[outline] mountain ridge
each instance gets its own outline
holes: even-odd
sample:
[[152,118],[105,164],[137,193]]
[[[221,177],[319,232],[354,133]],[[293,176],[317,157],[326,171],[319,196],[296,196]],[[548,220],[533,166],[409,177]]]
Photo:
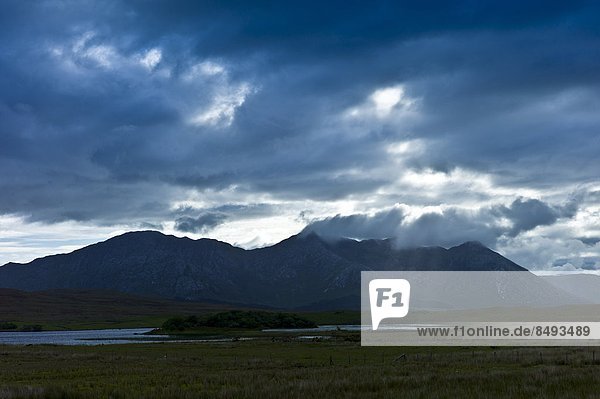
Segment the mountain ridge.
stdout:
[[150,230],[126,233],[85,247],[69,253],[46,256],[27,263],[8,263],[0,268],[0,287],[32,291],[55,289],[90,289],[113,290],[133,294],[193,301],[213,301],[282,308],[310,308],[335,304],[343,307],[343,302],[357,301],[360,291],[360,272],[364,270],[527,270],[479,243],[466,243],[447,249],[440,247],[426,247],[397,249],[391,240],[369,240],[359,241],[343,238],[336,240],[324,239],[315,233],[294,235],[272,246],[246,250],[221,241],[205,238],[195,240],[187,237],[177,237]]

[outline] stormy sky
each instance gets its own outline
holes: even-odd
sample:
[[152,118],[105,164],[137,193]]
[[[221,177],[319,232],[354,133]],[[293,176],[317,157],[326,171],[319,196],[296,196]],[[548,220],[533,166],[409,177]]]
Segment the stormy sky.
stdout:
[[249,248],[275,243],[302,230],[357,239],[395,237],[398,247],[425,245],[451,246],[477,239],[527,268],[551,270],[600,270],[600,7],[592,2],[491,2],[483,1],[347,2],[247,2],[193,1],[49,1],[29,2],[4,0],[0,6],[0,264],[71,250],[131,230],[153,229],[180,236],[211,237]]

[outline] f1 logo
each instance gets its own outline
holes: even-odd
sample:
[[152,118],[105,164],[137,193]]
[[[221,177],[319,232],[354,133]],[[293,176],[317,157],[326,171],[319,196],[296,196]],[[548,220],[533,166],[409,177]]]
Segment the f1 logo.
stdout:
[[404,279],[374,279],[369,282],[369,288],[370,306],[373,330],[377,330],[381,321],[387,318],[401,318],[406,316],[409,310],[410,292],[410,283]]

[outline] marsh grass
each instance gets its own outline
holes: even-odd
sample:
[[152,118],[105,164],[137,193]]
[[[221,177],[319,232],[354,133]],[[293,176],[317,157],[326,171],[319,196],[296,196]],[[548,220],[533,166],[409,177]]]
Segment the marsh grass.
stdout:
[[207,343],[123,345],[88,347],[33,346],[25,347],[0,347],[0,398],[339,398],[355,397],[374,398],[415,398],[498,397],[567,398],[598,397],[600,361],[592,359],[594,348],[361,348],[358,343],[340,341],[304,342],[276,342],[257,340],[228,343]]

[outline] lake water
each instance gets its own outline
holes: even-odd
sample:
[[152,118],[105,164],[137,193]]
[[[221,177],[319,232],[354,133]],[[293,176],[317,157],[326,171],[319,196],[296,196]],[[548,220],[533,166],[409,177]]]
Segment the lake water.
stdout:
[[0,345],[4,344],[13,345],[45,344],[66,345],[98,345],[115,344],[138,343],[150,343],[163,342],[169,338],[167,335],[154,335],[148,336],[143,334],[152,330],[151,328],[138,328],[136,329],[117,329],[95,330],[61,331],[19,332],[0,332]]
[[[368,330],[372,327],[365,325],[366,326],[358,325],[324,325],[313,328],[291,329],[265,329],[264,332],[307,332],[331,332],[339,330],[342,331],[355,331]],[[383,325],[378,329],[383,330],[397,330],[414,331],[418,328],[427,327],[441,327],[441,325],[435,324],[390,324],[388,325]]]
[[[65,345],[105,345],[139,343],[184,342],[229,342],[237,340],[250,340],[255,338],[208,338],[200,339],[191,337],[186,338],[164,335],[143,335],[153,329],[149,328],[138,328],[136,329],[116,329],[94,330],[59,331],[23,332],[0,332],[0,345],[38,345],[42,344]],[[348,331],[359,331],[370,327],[358,325],[325,325],[314,328],[296,329],[267,329],[262,331],[269,332],[312,333],[333,332],[337,330]],[[420,324],[408,324],[404,325],[398,325],[382,326],[381,329],[406,330],[415,330],[419,327],[430,327],[438,325]],[[327,339],[332,337],[326,334],[320,335],[304,334],[296,338],[302,340],[321,338]]]
[[[171,337],[167,335],[143,335],[153,330],[150,328],[138,328],[136,329],[114,329],[92,330],[62,331],[20,332],[0,332],[0,345],[39,345],[43,344],[58,345],[105,345],[139,343],[182,342],[230,342],[234,340],[233,338],[223,338],[201,339],[193,338]],[[305,329],[291,329],[263,330],[266,332],[295,332],[299,333],[336,331],[338,326],[321,326],[317,328]],[[347,325],[339,327],[348,331],[360,331],[361,325]],[[312,336],[303,336],[302,339],[312,338]],[[253,338],[240,338],[243,340]]]
[[312,328],[305,328],[283,329],[266,329],[262,331],[266,332],[331,332],[339,330],[346,331],[361,331],[362,325],[325,325]]

